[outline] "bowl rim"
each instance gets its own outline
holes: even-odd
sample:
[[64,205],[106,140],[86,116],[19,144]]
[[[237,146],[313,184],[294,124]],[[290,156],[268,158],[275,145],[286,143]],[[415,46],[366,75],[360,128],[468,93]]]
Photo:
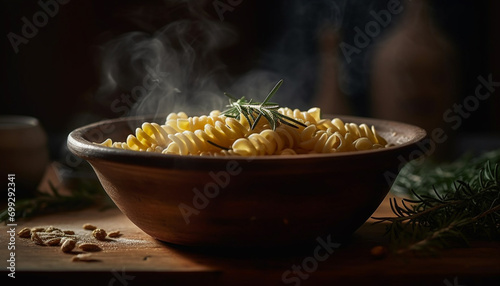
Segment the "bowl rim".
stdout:
[[397,121],[383,119],[345,115],[325,115],[321,118],[340,118],[344,123],[351,122],[356,122],[365,123],[369,125],[380,126],[396,126],[400,129],[409,129],[414,136],[405,142],[391,147],[376,149],[356,151],[348,151],[335,153],[287,155],[246,156],[196,156],[169,154],[164,154],[153,152],[144,152],[114,148],[102,146],[83,137],[85,132],[94,128],[105,125],[116,124],[124,124],[132,121],[147,122],[147,120],[154,121],[155,116],[130,116],[104,120],[99,121],[85,125],[75,129],[68,134],[67,139],[67,146],[70,151],[77,156],[87,160],[98,159],[115,162],[128,162],[139,158],[142,160],[135,160],[133,164],[146,166],[157,165],[169,160],[198,161],[210,161],[208,162],[221,161],[226,162],[230,160],[240,161],[260,161],[309,160],[313,158],[330,160],[336,158],[356,157],[397,151],[401,153],[406,153],[410,149],[414,148],[416,144],[423,141],[428,135],[424,129],[415,125]]

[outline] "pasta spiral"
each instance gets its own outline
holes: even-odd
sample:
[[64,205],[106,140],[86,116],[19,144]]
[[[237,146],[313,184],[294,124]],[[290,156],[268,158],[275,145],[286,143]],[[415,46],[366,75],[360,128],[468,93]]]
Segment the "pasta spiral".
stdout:
[[110,138],[100,144],[108,147],[112,147],[122,149],[138,151],[157,152],[161,152],[167,146],[170,141],[168,134],[169,128],[165,126],[161,126],[156,123],[150,123],[146,122],[142,124],[141,128],[136,128],[135,135],[128,135],[126,142],[112,142]]
[[378,134],[374,126],[369,126],[365,124],[345,123],[339,118],[328,119],[320,118],[320,108],[312,108],[307,111],[283,107],[276,110],[282,114],[304,124],[304,126],[291,126],[287,124],[278,124],[273,131],[269,123],[263,116],[255,127],[241,114],[238,119],[222,115],[220,111],[215,110],[206,115],[189,117],[186,113],[182,112],[169,114],[163,125],[145,122],[131,134],[127,137],[125,142],[114,142],[110,139],[98,144],[108,147],[135,151],[156,152],[166,154],[212,156],[254,156],[277,155],[293,155],[311,153],[329,153],[366,150],[389,147],[387,140]]
[[223,146],[231,146],[232,143],[239,138],[246,137],[249,133],[249,129],[245,127],[237,120],[233,118],[227,118],[218,116],[216,119],[212,118],[211,123],[204,124],[203,129],[197,129],[193,131],[188,130],[167,135],[171,142],[163,152],[164,154],[199,155],[205,152],[210,152],[220,150],[214,145]]
[[276,132],[270,129],[263,130],[262,132],[252,134],[247,137],[237,139],[230,148],[235,154],[243,156],[274,155],[281,155],[283,151],[288,149],[292,150],[291,148],[295,143],[295,141],[287,130],[277,128]]

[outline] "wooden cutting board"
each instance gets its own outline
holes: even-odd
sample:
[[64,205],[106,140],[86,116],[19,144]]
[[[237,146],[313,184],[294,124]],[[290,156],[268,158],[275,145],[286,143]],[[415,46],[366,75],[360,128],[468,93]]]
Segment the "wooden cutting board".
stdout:
[[[2,280],[17,285],[30,279],[65,285],[145,285],[149,284],[174,285],[343,285],[348,283],[355,285],[500,285],[500,242],[473,242],[472,247],[442,251],[437,257],[400,256],[390,255],[381,259],[374,258],[369,252],[376,245],[387,245],[388,241],[384,234],[385,226],[381,224],[373,225],[371,218],[354,234],[351,240],[335,246],[323,246],[319,241],[317,246],[301,249],[292,249],[286,253],[268,253],[219,250],[208,252],[170,245],[153,239],[134,225],[116,208],[103,211],[93,208],[80,211],[67,212],[18,221],[15,229],[19,232],[23,227],[52,226],[65,230],[74,230],[77,240],[97,242],[103,250],[92,254],[93,262],[72,262],[72,257],[81,252],[63,253],[59,247],[39,246],[29,239],[15,237],[15,250],[8,250],[11,226],[1,225],[0,252],[2,259]],[[91,235],[91,231],[81,228],[86,222],[108,231],[119,230],[123,236],[105,241],[97,241]],[[387,198],[373,216],[392,216]],[[8,277],[9,256],[11,251],[15,253],[15,279]],[[321,239],[328,244],[327,237]]]

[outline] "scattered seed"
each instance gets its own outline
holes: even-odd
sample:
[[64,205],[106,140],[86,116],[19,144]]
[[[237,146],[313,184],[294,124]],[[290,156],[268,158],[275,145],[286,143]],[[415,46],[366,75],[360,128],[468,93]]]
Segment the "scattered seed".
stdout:
[[45,228],[43,227],[33,227],[35,228],[31,228],[31,231],[32,233],[37,232],[44,232],[45,230]]
[[112,237],[113,238],[118,237],[122,235],[120,232],[121,231],[115,230],[117,231],[112,231],[108,233],[108,237]]
[[[30,238],[35,244],[40,245],[56,246],[60,245],[62,252],[68,253],[73,251],[77,244],[77,242],[74,231],[70,230],[62,230],[51,225],[52,226],[42,227],[24,228],[18,232],[18,236],[24,238]],[[100,229],[93,225],[87,223],[83,225],[83,228],[87,230],[92,230],[92,236],[99,240],[106,240],[106,236],[113,237],[118,237],[122,235],[119,230],[112,231],[108,234],[104,229]],[[92,252],[101,251],[102,249],[99,245],[92,243],[80,243],[77,247],[83,251]],[[72,261],[100,261],[91,258],[90,253],[78,254],[72,258]]]
[[99,260],[92,259],[92,254],[90,253],[81,253],[83,254],[79,254],[72,257],[72,261],[74,262],[81,261],[89,262],[93,261],[97,261]]
[[53,226],[50,226],[46,228],[45,229],[44,231],[49,233],[54,232],[63,233],[62,230]]
[[95,229],[92,234],[96,239],[101,240],[105,240],[107,235],[105,230],[101,229]]
[[45,242],[46,245],[52,246],[56,246],[60,245],[61,241],[61,238],[59,237],[55,237],[57,238],[52,238],[46,241]]
[[35,244],[41,245],[45,245],[42,239],[38,236],[37,232],[32,232],[31,235],[31,240],[34,241]]
[[102,250],[97,244],[89,243],[83,243],[78,246],[81,250],[91,252],[101,251]]
[[24,227],[26,228],[21,229],[18,233],[18,236],[22,238],[30,238],[31,236],[31,232],[30,228]]
[[76,241],[72,239],[67,239],[63,242],[61,246],[61,250],[66,253],[72,251],[74,248],[76,244]]
[[55,234],[60,236],[64,236],[65,234],[62,230],[58,229],[55,230],[50,233]]
[[73,239],[69,237],[62,237],[60,243],[60,245],[64,244],[65,241],[69,239]]
[[93,230],[97,229],[97,227],[91,224],[87,224],[89,223],[83,225],[83,229],[89,230]]

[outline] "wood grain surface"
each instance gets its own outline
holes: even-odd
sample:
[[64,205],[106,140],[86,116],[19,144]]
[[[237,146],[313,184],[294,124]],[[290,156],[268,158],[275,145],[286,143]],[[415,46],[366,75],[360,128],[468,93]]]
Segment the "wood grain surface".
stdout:
[[[134,225],[116,208],[103,211],[91,208],[80,211],[61,213],[17,221],[16,232],[25,227],[52,226],[65,230],[74,230],[78,240],[98,243],[103,251],[92,253],[94,262],[72,262],[72,257],[82,251],[63,253],[59,247],[39,246],[29,239],[16,236],[15,245],[16,268],[15,279],[8,277],[9,241],[9,226],[2,225],[0,235],[0,253],[3,263],[1,280],[10,283],[5,285],[20,285],[31,279],[64,285],[154,285],[362,285],[500,285],[500,242],[473,242],[470,248],[446,250],[434,257],[424,257],[412,255],[401,256],[391,255],[378,260],[369,253],[373,246],[387,245],[388,241],[384,235],[385,225],[373,225],[371,218],[349,240],[333,246],[328,237],[318,238],[318,245],[314,245],[278,251],[268,250],[262,251],[254,250],[250,251],[230,249],[204,250],[175,246],[155,240]],[[120,230],[122,236],[104,241],[95,240],[89,231],[81,228],[86,222],[108,231]],[[386,199],[373,216],[392,215]]]

